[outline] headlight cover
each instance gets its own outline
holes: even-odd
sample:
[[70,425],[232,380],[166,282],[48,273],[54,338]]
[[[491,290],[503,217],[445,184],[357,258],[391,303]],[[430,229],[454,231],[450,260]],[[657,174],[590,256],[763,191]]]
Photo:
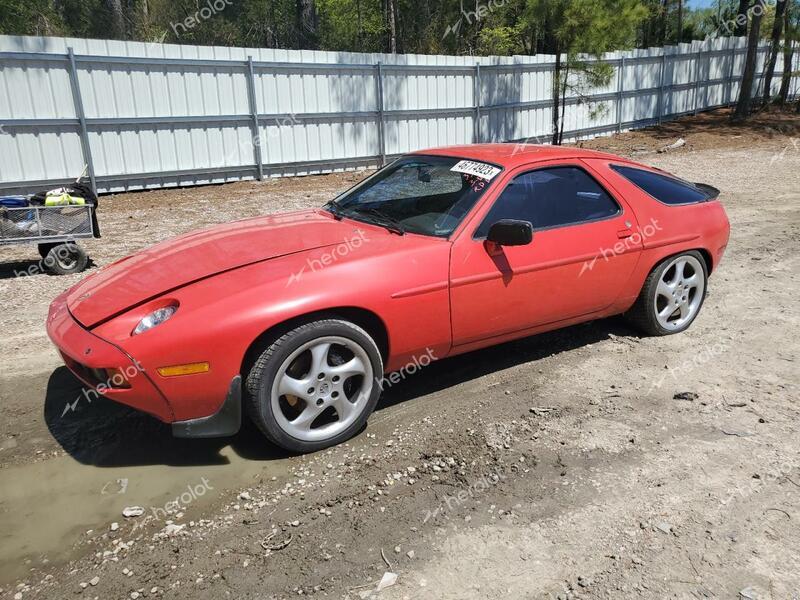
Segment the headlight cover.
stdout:
[[175,305],[169,305],[155,310],[142,318],[132,332],[132,336],[138,335],[151,329],[163,323],[171,318],[176,312],[179,306]]

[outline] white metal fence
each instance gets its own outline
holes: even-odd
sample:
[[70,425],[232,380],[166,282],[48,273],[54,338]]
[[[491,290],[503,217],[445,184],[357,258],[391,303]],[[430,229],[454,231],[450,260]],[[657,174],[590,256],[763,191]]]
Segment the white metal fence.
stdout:
[[[0,36],[0,192],[30,191],[72,180],[88,165],[92,183],[101,192],[225,182],[279,175],[307,174],[382,164],[389,157],[420,148],[481,141],[548,140],[551,126],[551,82],[554,56],[474,57],[367,54],[169,45],[74,39]],[[617,70],[609,86],[566,98],[565,139],[585,137],[629,129],[732,103],[737,97],[746,48],[744,38],[725,38],[703,42],[609,54],[603,59]],[[767,47],[760,50],[756,82],[760,86]],[[783,67],[780,55],[772,89],[777,92]]]

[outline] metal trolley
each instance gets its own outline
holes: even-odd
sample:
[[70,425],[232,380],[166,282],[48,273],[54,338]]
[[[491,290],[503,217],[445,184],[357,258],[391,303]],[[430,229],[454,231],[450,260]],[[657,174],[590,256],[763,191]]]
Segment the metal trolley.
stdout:
[[97,206],[93,204],[77,205],[45,206],[36,205],[20,206],[0,206],[0,246],[13,244],[36,243],[45,269],[51,273],[60,274],[76,273],[85,269],[88,263],[88,256],[76,240],[84,238],[100,237],[95,211]]

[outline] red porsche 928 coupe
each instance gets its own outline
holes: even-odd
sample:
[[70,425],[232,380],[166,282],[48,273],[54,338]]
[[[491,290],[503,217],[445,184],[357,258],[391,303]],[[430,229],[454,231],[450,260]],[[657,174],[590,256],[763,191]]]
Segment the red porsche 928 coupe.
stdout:
[[385,385],[384,374],[430,361],[581,322],[624,313],[644,334],[663,335],[685,331],[697,316],[704,301],[709,274],[718,266],[729,238],[729,223],[714,187],[686,182],[661,171],[611,155],[571,148],[507,144],[486,144],[433,149],[404,155],[321,208],[254,218],[192,232],[108,265],[59,296],[50,307],[47,330],[71,371],[106,397],[148,413],[172,425],[174,435],[182,437],[230,436],[240,430],[243,408],[270,441],[294,452],[313,451],[345,441],[363,428]]

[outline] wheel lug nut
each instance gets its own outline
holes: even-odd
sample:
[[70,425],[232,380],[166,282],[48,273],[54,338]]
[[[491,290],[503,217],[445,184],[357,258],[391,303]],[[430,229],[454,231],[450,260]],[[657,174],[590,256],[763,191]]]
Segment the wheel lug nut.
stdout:
[[338,382],[340,378],[338,375],[336,377],[335,375],[332,379],[333,382]]
[[332,392],[331,396],[334,398],[338,397],[339,393],[335,391],[333,392]]
[[310,395],[314,393],[315,389],[312,387],[308,389],[307,393]]
[[323,373],[319,373],[317,377],[321,380],[325,378],[325,374]]
[[321,406],[324,402],[325,401],[321,398],[319,398],[318,400],[317,398],[316,404],[317,406]]

